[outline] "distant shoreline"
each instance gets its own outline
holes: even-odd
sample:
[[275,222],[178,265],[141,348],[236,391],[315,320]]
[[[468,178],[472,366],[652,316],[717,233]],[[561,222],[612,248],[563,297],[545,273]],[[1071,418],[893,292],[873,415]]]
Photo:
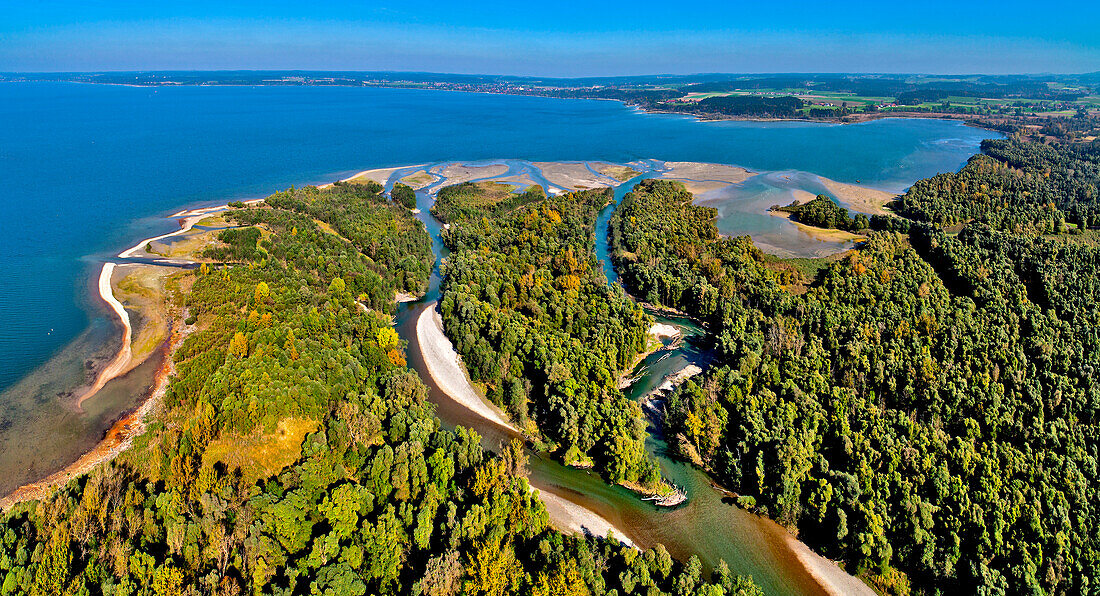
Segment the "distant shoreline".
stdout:
[[618,102],[640,113],[674,115],[692,118],[699,122],[737,121],[766,123],[771,122],[786,122],[822,124],[858,124],[885,119],[920,119],[957,121],[974,128],[996,132],[1001,132],[981,124],[974,115],[936,112],[907,112],[899,111],[850,114],[845,117],[807,118],[779,118],[708,113],[683,112],[674,110],[648,108],[617,98],[579,97],[560,97],[548,95],[502,92],[468,89],[442,89],[395,85],[329,84],[254,84],[220,83],[211,84],[199,83],[164,83],[160,84],[107,82],[68,80],[49,81],[33,80],[0,80],[0,83],[62,83],[140,88],[219,87],[248,88],[291,87],[385,89],[397,89],[411,91],[436,91],[501,96],[526,97],[567,100],[606,101]]

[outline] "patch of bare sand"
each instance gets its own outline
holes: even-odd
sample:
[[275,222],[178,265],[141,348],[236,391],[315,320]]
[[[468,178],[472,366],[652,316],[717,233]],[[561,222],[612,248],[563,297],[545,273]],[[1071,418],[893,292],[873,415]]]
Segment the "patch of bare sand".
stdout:
[[550,162],[533,162],[532,165],[539,169],[544,177],[554,185],[569,190],[582,190],[607,187],[612,185],[611,181],[589,170],[584,163]]
[[453,345],[444,333],[441,316],[433,304],[424,310],[417,321],[416,329],[419,345],[428,371],[433,380],[449,397],[485,419],[510,429],[517,430],[499,410],[477,393],[468,379],[467,374]]
[[415,190],[419,190],[428,186],[436,182],[439,178],[425,169],[413,173],[401,178],[400,182],[409,186]]
[[[441,316],[433,306],[425,309],[417,321],[416,331],[421,352],[430,376],[443,392],[460,404],[488,420],[514,430],[515,428],[498,409],[479,395],[471,384],[452,344],[443,331]],[[612,530],[620,541],[630,545],[634,544],[627,536],[600,515],[548,491],[540,490],[539,497],[546,506],[548,514],[554,526],[562,530],[604,537]]]
[[806,545],[793,536],[788,535],[788,542],[791,549],[810,574],[821,586],[826,593],[832,596],[876,596],[876,592],[860,580],[844,571],[834,562],[814,552]]
[[[353,176],[342,180],[342,182],[361,183],[365,183],[368,181],[373,181],[385,185],[393,173],[400,170],[416,166],[399,166],[397,167],[373,169],[360,172]],[[326,187],[331,185],[325,185],[321,188]]]
[[552,524],[559,530],[600,537],[607,537],[609,532],[613,532],[616,539],[629,546],[634,546],[634,542],[606,519],[592,511],[569,501],[548,491],[539,490],[539,498],[544,503]]
[[780,211],[768,210],[767,213],[772,216],[784,218],[794,225],[802,232],[812,237],[817,240],[832,242],[853,243],[866,240],[865,236],[843,230],[822,228],[806,225],[791,219],[791,213],[784,211]]
[[741,182],[756,174],[746,169],[733,165],[692,162],[665,162],[666,171],[661,177],[672,179],[684,179],[699,182],[721,182],[732,184]]
[[602,174],[623,182],[639,175],[641,172],[628,165],[615,164],[604,162],[590,162],[590,166],[597,171]]
[[[128,263],[124,264],[106,263],[102,269],[98,285],[99,295],[117,315],[122,325],[122,344],[119,351],[109,365],[100,372],[93,383],[77,400],[78,407],[97,393],[110,381],[127,373],[146,361],[168,336],[170,329],[164,286],[166,278],[178,270],[154,265]],[[131,319],[130,310],[136,314],[136,321]]]
[[793,198],[793,200],[798,202],[800,204],[804,204],[816,199],[816,195],[811,192],[800,189],[793,189],[790,191]]
[[447,185],[455,185],[477,179],[488,178],[493,178],[504,175],[509,169],[507,165],[501,164],[493,164],[482,166],[473,166],[461,164],[448,164],[431,168],[431,173],[444,178]]
[[170,330],[167,308],[165,284],[169,276],[179,271],[178,269],[153,265],[126,263],[116,267],[112,279],[113,294],[125,306],[127,310],[137,314],[132,321],[130,362],[120,374],[124,374],[146,360],[166,339]]
[[729,187],[730,183],[718,181],[698,181],[686,179],[670,179],[682,183],[689,192],[698,197],[702,195]]
[[846,207],[857,212],[873,215],[892,215],[892,212],[885,209],[885,205],[895,199],[898,195],[889,192],[858,185],[838,182],[824,177],[819,177],[822,184]]
[[118,353],[108,366],[102,370],[91,387],[78,400],[78,406],[86,400],[96,394],[107,382],[123,373],[131,362],[131,347],[132,329],[129,315],[122,303],[115,297],[112,279],[117,265],[113,263],[107,263],[103,266],[97,285],[100,296],[118,316],[122,326],[122,344]]

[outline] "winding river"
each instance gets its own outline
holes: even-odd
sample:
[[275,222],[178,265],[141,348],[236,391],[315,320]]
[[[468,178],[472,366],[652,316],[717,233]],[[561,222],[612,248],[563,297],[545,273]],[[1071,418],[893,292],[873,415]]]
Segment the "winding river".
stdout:
[[[709,571],[723,559],[735,574],[751,575],[767,594],[828,594],[799,558],[790,534],[772,521],[744,511],[714,488],[704,473],[672,457],[658,429],[651,427],[647,447],[659,463],[666,478],[687,491],[688,503],[671,510],[660,508],[622,487],[606,484],[597,474],[564,466],[542,454],[530,450],[530,484],[544,493],[550,493],[602,516],[642,548],[662,543],[673,556],[685,560],[695,553]],[[428,213],[441,180],[417,193],[418,218],[425,224],[432,238],[436,263],[427,293],[421,300],[400,305],[395,322],[401,337],[409,342],[409,363],[428,384],[440,418],[448,427],[463,425],[482,434],[484,447],[495,449],[502,441],[518,435],[511,429],[492,422],[453,400],[433,380],[422,357],[416,330],[417,321],[425,310],[435,308],[440,295],[439,261],[448,254],[440,239],[441,223]],[[679,327],[685,339],[649,355],[633,372],[634,382],[625,392],[636,400],[657,387],[667,376],[690,364],[705,365],[708,357],[703,330],[690,322],[654,314],[657,321]],[[596,253],[611,284],[618,280],[608,257],[607,226],[613,209],[627,192],[643,179],[660,175],[657,163],[651,163],[646,172],[616,187],[614,203],[601,211],[596,228]],[[536,169],[520,161],[506,161],[510,175],[526,174],[545,187],[552,186]],[[403,176],[419,168],[394,171],[387,184],[387,190]]]

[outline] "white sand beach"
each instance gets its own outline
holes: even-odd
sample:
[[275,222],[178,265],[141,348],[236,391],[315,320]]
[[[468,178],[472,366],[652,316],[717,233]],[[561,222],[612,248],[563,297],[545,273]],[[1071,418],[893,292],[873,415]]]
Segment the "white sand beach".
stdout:
[[635,546],[635,542],[603,517],[585,508],[571,502],[548,491],[540,490],[538,496],[545,506],[551,520],[552,525],[560,530],[603,537],[607,536],[609,532],[613,532],[615,537],[621,542],[630,546]]
[[103,266],[98,282],[98,288],[100,296],[111,308],[119,318],[123,326],[122,345],[118,353],[108,366],[101,371],[92,386],[78,399],[78,406],[96,393],[109,381],[125,371],[130,362],[131,356],[131,343],[132,329],[129,316],[125,308],[116,298],[113,293],[111,280],[116,267],[116,263],[107,263]]
[[824,177],[819,177],[822,184],[846,207],[854,211],[874,215],[893,215],[890,211],[884,206],[894,200],[899,195],[888,192],[854,184],[841,183]]
[[516,428],[499,409],[479,395],[470,382],[451,341],[444,334],[441,316],[433,304],[424,310],[417,321],[416,330],[421,351],[430,375],[437,385],[450,397],[475,413],[490,421],[518,432]]
[[830,596],[876,596],[876,592],[865,583],[841,569],[836,563],[814,552],[806,545],[793,536],[788,536],[788,542],[791,549],[810,574]]
[[533,162],[532,165],[539,169],[544,177],[554,185],[569,190],[582,190],[606,187],[614,185],[614,181],[603,175],[595,174],[586,167],[585,163],[547,162]]

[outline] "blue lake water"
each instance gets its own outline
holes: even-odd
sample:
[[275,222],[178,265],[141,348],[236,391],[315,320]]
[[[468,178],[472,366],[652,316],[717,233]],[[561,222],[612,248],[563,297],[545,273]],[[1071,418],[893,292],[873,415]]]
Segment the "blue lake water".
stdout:
[[[890,119],[855,125],[799,123],[700,122],[683,116],[643,114],[616,102],[540,98],[436,91],[321,87],[203,87],[145,88],[72,84],[2,83],[0,89],[0,177],[7,183],[0,205],[0,258],[9,272],[0,288],[0,453],[14,452],[17,443],[31,455],[38,439],[68,444],[56,457],[0,463],[0,488],[62,464],[97,438],[117,413],[134,401],[135,386],[116,388],[116,396],[80,415],[64,402],[65,388],[82,379],[84,360],[94,352],[111,352],[112,323],[100,301],[87,297],[100,262],[141,238],[173,230],[174,222],[165,216],[186,207],[264,195],[285,186],[324,182],[367,168],[455,160],[469,161],[511,158],[536,161],[581,160],[629,161],[646,158],[738,164],[756,171],[810,172],[838,180],[900,191],[919,178],[960,168],[982,140],[995,134],[947,121]],[[67,431],[50,436],[60,425]]]

